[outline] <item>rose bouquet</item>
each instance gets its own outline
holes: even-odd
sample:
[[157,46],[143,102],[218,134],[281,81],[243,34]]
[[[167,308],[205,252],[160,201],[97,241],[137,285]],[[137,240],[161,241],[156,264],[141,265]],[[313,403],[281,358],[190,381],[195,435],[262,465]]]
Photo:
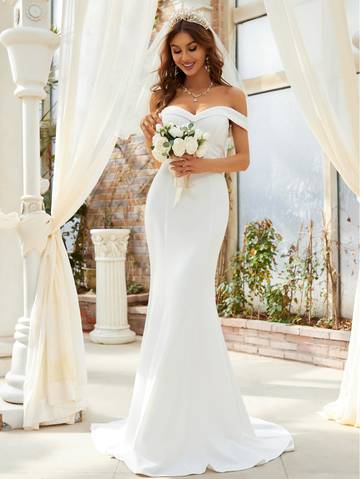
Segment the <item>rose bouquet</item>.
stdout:
[[203,132],[199,129],[194,127],[194,123],[190,122],[181,126],[178,126],[170,122],[162,125],[156,124],[156,133],[152,139],[152,152],[157,161],[161,162],[170,159],[169,169],[173,176],[176,188],[175,205],[179,199],[184,188],[189,188],[189,178],[190,174],[182,177],[177,177],[174,172],[170,167],[171,161],[176,160],[176,157],[180,157],[186,153],[190,155],[194,155],[198,157],[203,157],[207,149],[207,141],[210,135],[206,132]]

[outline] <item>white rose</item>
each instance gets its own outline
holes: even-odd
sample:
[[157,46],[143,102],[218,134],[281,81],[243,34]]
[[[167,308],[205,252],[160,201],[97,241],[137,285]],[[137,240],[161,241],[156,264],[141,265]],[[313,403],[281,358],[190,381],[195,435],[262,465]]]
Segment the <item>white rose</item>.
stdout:
[[209,146],[205,143],[201,144],[203,145],[200,145],[196,152],[196,156],[201,157],[203,157],[207,150],[207,146]]
[[156,160],[160,162],[162,162],[166,160],[167,158],[167,154],[166,150],[159,150],[155,148],[155,149],[152,150],[152,153]]
[[[161,152],[165,152],[166,154],[170,151],[171,145],[168,140],[168,139],[164,137],[159,137],[161,138],[158,138],[154,145],[153,145],[156,150]],[[166,142],[169,145],[165,146]]]
[[206,140],[208,140],[210,136],[208,132],[206,132],[203,134],[203,138]]
[[158,133],[156,133],[152,138],[152,144],[154,147],[158,147],[156,146],[164,143],[163,142],[165,141],[165,138],[161,135]]
[[190,154],[194,154],[198,147],[198,143],[196,139],[194,137],[190,136],[188,137],[186,137],[184,141],[185,141],[185,148],[187,153]]
[[173,151],[176,156],[182,156],[185,152],[185,141],[181,138],[177,138],[174,140],[173,147]]
[[183,133],[181,129],[178,127],[174,125],[169,129],[169,133],[175,138],[178,137],[182,137]]

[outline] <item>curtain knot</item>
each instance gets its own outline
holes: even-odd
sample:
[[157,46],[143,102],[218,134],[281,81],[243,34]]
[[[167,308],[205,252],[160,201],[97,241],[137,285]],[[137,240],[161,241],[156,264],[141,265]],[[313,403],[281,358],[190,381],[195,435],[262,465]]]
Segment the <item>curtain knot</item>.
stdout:
[[22,251],[23,255],[25,255],[31,250],[36,250],[40,254],[42,254],[46,247],[49,234],[52,228],[52,217],[44,211],[38,211],[21,216],[17,229],[19,234]]

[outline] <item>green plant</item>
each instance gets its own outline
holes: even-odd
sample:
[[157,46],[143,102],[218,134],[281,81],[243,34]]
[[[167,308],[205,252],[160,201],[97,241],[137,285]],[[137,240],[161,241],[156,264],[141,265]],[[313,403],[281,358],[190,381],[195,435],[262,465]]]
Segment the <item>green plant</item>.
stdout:
[[300,300],[298,303],[298,309],[297,314],[301,316],[301,311],[305,308],[305,314],[308,324],[311,324],[312,319],[314,282],[318,280],[323,272],[323,268],[319,260],[319,253],[314,249],[313,228],[313,222],[311,219],[307,228],[308,236],[306,245],[303,253],[298,260],[298,268],[297,283],[300,294]]
[[289,308],[290,299],[289,294],[289,290],[286,285],[280,283],[276,284],[267,284],[265,288],[265,292],[264,297],[265,303],[266,313],[271,321],[278,322],[282,322],[287,323],[292,321],[290,317]]
[[242,252],[236,252],[231,259],[229,269],[231,273],[231,280],[226,282],[225,278],[221,281],[216,289],[217,303],[218,313],[226,316],[238,316],[243,312],[246,306],[246,300],[244,288],[243,265]]
[[130,282],[128,286],[127,287],[127,294],[136,294],[144,292],[145,290],[144,286],[142,284],[135,282]]
[[[328,252],[324,257],[325,267],[319,260],[320,253],[316,250],[313,235],[313,222],[310,221],[306,234],[306,245],[301,248],[301,240],[304,236],[302,224],[296,242],[290,245],[286,252],[280,255],[283,260],[282,267],[275,270],[276,260],[279,254],[278,249],[282,236],[276,232],[270,220],[266,219],[262,221],[253,222],[246,225],[242,249],[232,257],[229,267],[226,271],[231,273],[231,281],[222,280],[216,290],[216,297],[218,313],[224,316],[235,316],[254,317],[254,304],[257,299],[257,318],[260,319],[260,308],[264,308],[267,319],[272,321],[288,323],[316,324],[323,327],[327,324],[330,328],[334,322],[323,318],[314,323],[313,313],[313,293],[316,282],[320,280],[324,271],[333,271]],[[276,271],[276,281],[273,279]],[[324,239],[328,238],[324,232]]]
[[270,219],[252,222],[246,225],[244,233],[243,260],[243,275],[251,296],[252,314],[253,316],[253,306],[256,297],[258,301],[257,317],[260,318],[260,310],[261,298],[265,295],[266,287],[270,284],[271,274],[276,263],[276,256],[278,243],[282,240],[282,236],[276,232]]
[[332,322],[335,329],[339,329],[339,315],[338,292],[338,273],[335,266],[334,258],[340,243],[332,241],[329,235],[328,229],[325,223],[325,219],[323,214],[323,229],[322,233],[323,249],[323,269],[325,272],[325,286],[322,294],[326,308],[325,313],[327,319],[330,315],[329,301],[331,304],[331,312]]
[[316,323],[316,326],[319,327],[328,328],[333,329],[331,328],[338,329],[338,325],[335,327],[334,319],[332,318],[322,317],[324,318],[319,318]]
[[84,274],[83,269],[86,264],[85,254],[88,242],[87,213],[87,204],[85,202],[72,217],[71,220],[75,219],[78,221],[73,221],[70,230],[62,232],[63,238],[69,236],[76,237],[75,241],[73,251],[68,254],[76,286],[78,290],[84,285]]
[[289,246],[288,250],[279,256],[285,260],[283,268],[279,273],[280,282],[276,285],[271,285],[267,290],[265,299],[267,311],[272,321],[289,322],[295,322],[299,320],[298,316],[294,315],[292,311],[293,305],[298,303],[298,299],[297,295],[299,282],[301,281],[301,273],[303,269],[303,261],[300,255],[300,239],[302,235],[303,225],[301,225],[297,241]]
[[[257,317],[260,318],[260,305],[264,299],[266,288],[270,285],[271,273],[276,263],[276,255],[278,243],[282,238],[280,234],[276,232],[270,219],[266,219],[247,224],[244,233],[243,248],[232,257],[230,264],[231,281],[222,280],[216,290],[218,312],[226,316],[237,316],[249,310],[252,317],[254,312],[253,306],[255,297],[258,299],[258,305]],[[250,298],[247,300],[247,290],[250,294]]]

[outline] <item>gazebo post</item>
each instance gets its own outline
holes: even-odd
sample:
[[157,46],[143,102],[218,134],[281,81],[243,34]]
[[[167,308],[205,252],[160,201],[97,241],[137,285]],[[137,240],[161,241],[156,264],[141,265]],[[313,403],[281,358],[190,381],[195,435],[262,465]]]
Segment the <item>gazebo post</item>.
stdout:
[[[22,404],[26,362],[30,315],[34,300],[39,269],[41,250],[40,243],[43,239],[35,237],[39,227],[44,222],[43,201],[41,193],[40,134],[40,101],[46,98],[45,86],[48,79],[53,54],[59,44],[59,36],[49,30],[49,0],[33,0],[30,5],[26,0],[7,0],[6,3],[14,7],[14,27],[3,31],[0,36],[0,40],[7,49],[13,78],[16,85],[14,95],[22,101],[23,174],[23,195],[21,199],[21,219],[32,217],[29,228],[25,231],[20,227],[18,231],[23,250],[24,272],[24,316],[18,319],[15,329],[11,368],[5,377],[6,382],[0,390],[0,395],[7,403]],[[8,407],[3,400],[0,406],[0,422],[7,423],[11,427],[22,427],[22,408]]]

